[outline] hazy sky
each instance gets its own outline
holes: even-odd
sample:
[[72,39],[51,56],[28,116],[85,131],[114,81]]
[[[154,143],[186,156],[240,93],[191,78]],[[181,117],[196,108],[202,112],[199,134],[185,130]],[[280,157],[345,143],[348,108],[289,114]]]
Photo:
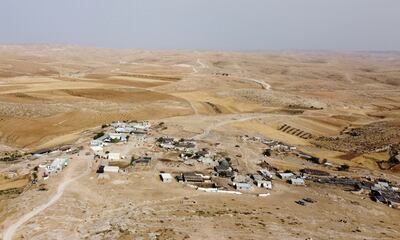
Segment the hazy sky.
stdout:
[[140,0],[24,0],[0,0],[0,43],[52,43],[121,48],[184,49],[238,50],[326,49],[335,50],[400,50],[400,0]]

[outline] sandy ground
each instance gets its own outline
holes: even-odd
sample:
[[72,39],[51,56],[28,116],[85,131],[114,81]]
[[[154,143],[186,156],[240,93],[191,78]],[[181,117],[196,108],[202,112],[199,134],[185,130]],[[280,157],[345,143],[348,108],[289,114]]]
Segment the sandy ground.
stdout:
[[[394,53],[378,54],[367,53],[347,54],[325,53],[228,53],[169,51],[147,51],[92,49],[62,46],[62,50],[53,51],[53,46],[4,46],[0,51],[0,150],[17,149],[27,151],[70,143],[87,147],[90,134],[102,124],[120,120],[151,120],[155,125],[163,121],[168,128],[156,134],[197,139],[202,144],[233,156],[238,168],[245,173],[253,173],[259,168],[257,163],[262,160],[262,145],[240,142],[239,135],[260,136],[278,140],[336,164],[349,164],[353,170],[348,175],[371,175],[399,180],[398,172],[379,170],[377,161],[388,159],[388,152],[361,152],[349,159],[341,149],[357,146],[357,141],[322,143],[317,139],[342,136],[344,129],[357,127],[367,129],[371,124],[390,122],[392,128],[380,127],[372,140],[376,143],[400,142],[395,133],[400,117],[400,57]],[[256,196],[257,190],[240,195],[200,192],[179,183],[162,184],[158,179],[159,171],[179,172],[192,170],[209,171],[206,167],[199,165],[189,167],[180,163],[166,163],[158,160],[164,158],[177,158],[154,147],[154,135],[147,142],[116,146],[112,149],[126,155],[150,153],[156,159],[150,166],[130,168],[127,173],[110,174],[104,179],[98,179],[92,155],[85,155],[86,149],[71,157],[71,165],[62,173],[46,181],[49,191],[39,191],[33,187],[11,198],[2,195],[0,209],[4,239],[157,239],[307,239],[396,239],[400,238],[398,210],[373,202],[363,195],[357,195],[339,188],[310,183],[307,187],[293,187],[277,180],[269,197],[261,198]],[[28,174],[33,167],[56,156],[50,158],[1,164],[1,174],[13,172]],[[297,170],[304,167],[320,167],[301,160],[284,157],[276,157],[267,161],[281,168]],[[0,189],[23,185],[25,180],[2,179]],[[297,132],[307,133],[312,137],[307,139],[279,129],[284,123]],[[318,202],[302,207],[293,202],[305,197],[311,197]],[[87,174],[84,167],[93,164]]]

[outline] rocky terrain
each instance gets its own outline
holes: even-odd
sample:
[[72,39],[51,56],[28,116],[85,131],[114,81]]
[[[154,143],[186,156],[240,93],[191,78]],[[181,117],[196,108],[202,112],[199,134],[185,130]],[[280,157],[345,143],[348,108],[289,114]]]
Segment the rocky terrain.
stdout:
[[[394,192],[400,183],[398,155],[395,149],[400,143],[400,55],[396,53],[271,52],[257,53],[121,50],[42,45],[2,45],[0,51],[0,215],[3,239],[250,239],[399,239],[399,209],[370,200],[371,186],[385,180]],[[269,190],[256,188],[236,194],[199,191],[187,184],[161,182],[159,174],[167,171],[175,177],[182,173],[196,171],[209,176],[226,191],[236,191],[231,179],[214,176],[214,166],[181,157],[182,152],[163,149],[156,143],[159,136],[193,140],[201,151],[209,151],[215,159],[228,159],[236,174],[248,177],[265,167],[277,173],[286,171],[298,174],[305,168],[327,172],[330,177],[305,177],[305,186],[291,185],[278,177],[273,177],[273,188]],[[132,122],[148,120],[153,126],[144,138],[131,134],[128,143],[112,144],[105,150],[117,152],[124,156],[120,173],[98,174],[98,166],[106,159],[98,158],[90,147],[94,135],[113,128],[108,124],[118,121]],[[38,169],[57,158],[68,158],[68,168],[46,180]],[[149,165],[132,165],[132,161],[141,156],[152,157]],[[346,182],[361,184],[365,188],[355,189]]]

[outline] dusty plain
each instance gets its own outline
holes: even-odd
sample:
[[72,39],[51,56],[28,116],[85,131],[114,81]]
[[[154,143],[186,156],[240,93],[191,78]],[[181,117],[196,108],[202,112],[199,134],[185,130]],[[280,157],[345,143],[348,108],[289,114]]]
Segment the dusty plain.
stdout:
[[[30,184],[31,169],[62,154],[35,158],[25,155],[14,161],[0,161],[0,232],[7,230],[26,214],[48,202],[59,190],[61,183],[73,179],[56,201],[21,224],[11,239],[312,239],[400,239],[400,210],[372,201],[365,195],[356,194],[341,187],[308,182],[305,186],[294,186],[275,179],[273,189],[266,191],[256,189],[240,195],[202,192],[180,183],[162,183],[159,178],[160,171],[175,173],[195,170],[208,173],[212,170],[200,164],[188,166],[179,161],[178,155],[158,149],[153,142],[160,136],[194,139],[201,145],[229,155],[240,173],[245,174],[255,173],[259,168],[259,163],[265,161],[278,169],[296,171],[305,167],[327,171],[332,175],[358,177],[369,176],[388,179],[394,184],[400,185],[400,165],[384,169],[377,163],[389,160],[391,147],[400,145],[400,54],[371,52],[344,53],[322,52],[279,52],[257,53],[123,50],[86,48],[71,46],[25,45],[2,45],[0,49],[0,152],[19,150],[24,154],[43,148],[52,148],[68,144],[84,147],[79,154],[69,155],[70,165],[61,173],[45,181],[47,191],[38,191],[38,184]],[[148,154],[154,158],[149,166],[130,166],[124,173],[110,174],[107,178],[99,179],[96,171],[98,164],[89,153],[89,141],[103,124],[124,120],[149,120],[154,127],[163,122],[165,128],[152,130],[146,141],[135,143],[134,138],[127,145],[114,147],[127,156]],[[277,140],[336,165],[349,165],[349,171],[338,171],[318,164],[284,155],[263,156],[264,144],[241,140],[244,135]],[[308,134],[306,138],[280,130],[284,124]],[[315,203],[303,206],[294,202],[305,197],[315,199]],[[257,197],[259,192],[270,192],[269,197]],[[345,134],[348,129],[356,129],[357,135]]]

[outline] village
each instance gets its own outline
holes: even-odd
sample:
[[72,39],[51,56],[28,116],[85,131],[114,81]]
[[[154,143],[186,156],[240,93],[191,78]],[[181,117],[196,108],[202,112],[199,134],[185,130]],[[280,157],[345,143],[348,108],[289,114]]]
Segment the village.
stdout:
[[[302,188],[315,184],[338,187],[374,201],[386,204],[391,207],[400,208],[400,195],[398,183],[379,178],[368,176],[356,176],[349,174],[349,165],[336,165],[325,159],[320,159],[298,150],[296,146],[291,146],[276,140],[245,135],[237,137],[237,141],[233,148],[221,147],[221,143],[187,138],[175,137],[164,135],[162,130],[166,128],[165,123],[157,123],[129,121],[123,121],[102,125],[100,131],[93,133],[90,142],[84,142],[80,146],[68,145],[62,146],[56,149],[43,149],[33,152],[30,156],[39,164],[31,169],[32,183],[38,186],[40,191],[47,190],[46,182],[51,181],[52,176],[59,175],[74,157],[83,155],[92,159],[92,171],[96,173],[99,180],[113,179],[117,174],[133,174],[143,171],[154,171],[153,177],[157,177],[162,182],[167,185],[173,181],[195,190],[214,194],[254,195],[260,197],[267,197],[274,193],[274,184],[289,184]],[[252,163],[252,167],[244,166],[240,159],[244,156],[240,153],[242,144],[248,144],[256,146],[258,157]],[[301,161],[304,168],[296,170],[277,168],[274,164],[274,158],[283,161]],[[304,206],[315,201],[305,196],[294,203]]]

